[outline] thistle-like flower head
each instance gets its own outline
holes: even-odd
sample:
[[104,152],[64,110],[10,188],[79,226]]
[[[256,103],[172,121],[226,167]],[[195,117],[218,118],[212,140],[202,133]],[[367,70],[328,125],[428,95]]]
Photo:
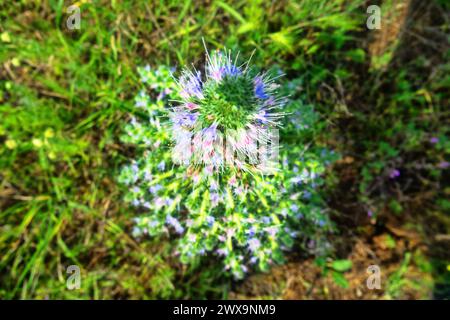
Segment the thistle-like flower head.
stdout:
[[237,64],[238,54],[233,60],[231,51],[224,50],[206,54],[206,63],[203,74],[196,70],[185,69],[177,81],[181,98],[178,105],[172,109],[170,116],[172,128],[172,135],[175,142],[173,153],[175,163],[198,166],[203,165],[208,168],[209,172],[217,172],[229,167],[240,170],[260,169],[267,165],[264,161],[262,154],[271,138],[271,130],[279,126],[281,118],[284,114],[280,110],[284,102],[283,98],[278,95],[277,90],[278,86],[270,75],[266,73],[256,73],[249,66],[250,60],[241,65]]

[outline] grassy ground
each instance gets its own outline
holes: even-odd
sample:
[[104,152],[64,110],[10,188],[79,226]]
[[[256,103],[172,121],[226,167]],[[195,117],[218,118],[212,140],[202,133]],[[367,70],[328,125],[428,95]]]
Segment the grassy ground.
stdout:
[[[383,28],[394,31],[395,37],[365,29],[367,3],[358,0],[348,1],[307,0],[301,1],[80,1],[81,30],[68,30],[66,25],[68,1],[14,1],[0,6],[0,298],[226,298],[230,296],[316,298],[340,297],[345,298],[424,298],[449,296],[449,202],[448,171],[442,167],[449,154],[449,86],[448,6],[442,0],[424,4],[419,1],[383,1],[383,12],[388,12]],[[189,62],[200,64],[204,58],[201,36],[210,48],[230,47],[246,52],[256,49],[253,61],[261,67],[279,65],[290,78],[300,78],[305,95],[330,123],[331,130],[322,139],[343,155],[343,160],[329,172],[327,193],[340,233],[332,236],[337,251],[331,260],[348,259],[354,261],[352,273],[334,279],[330,285],[326,266],[311,262],[310,272],[287,279],[288,269],[281,272],[282,288],[249,291],[247,286],[268,287],[280,280],[278,269],[262,280],[237,284],[220,276],[207,265],[190,270],[171,257],[171,242],[163,239],[137,242],[131,237],[133,211],[122,203],[122,191],[115,180],[121,167],[133,150],[119,142],[122,126],[128,119],[138,85],[137,66],[164,64],[179,67]],[[364,264],[358,265],[357,259],[377,261],[388,269],[385,279],[389,285],[376,295],[353,295],[363,282]],[[66,267],[73,264],[81,266],[82,289],[66,290]],[[294,253],[288,268],[302,265],[309,259]],[[400,178],[394,181],[387,172],[395,167],[401,171]],[[355,253],[358,244],[373,252],[368,255]],[[320,291],[304,290],[317,284],[319,278]],[[438,144],[428,142],[432,137],[438,137]],[[367,211],[376,212],[368,218]]]

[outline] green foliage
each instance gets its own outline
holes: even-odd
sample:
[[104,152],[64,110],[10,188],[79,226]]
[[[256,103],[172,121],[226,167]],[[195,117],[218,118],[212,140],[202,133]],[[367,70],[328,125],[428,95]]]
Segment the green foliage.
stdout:
[[[0,9],[0,298],[57,298],[96,299],[119,298],[226,298],[231,286],[211,260],[205,260],[198,266],[186,267],[173,257],[174,247],[168,236],[137,242],[132,236],[136,211],[121,204],[125,192],[115,182],[121,168],[153,139],[169,141],[165,130],[151,131],[128,127],[129,132],[142,136],[144,140],[125,142],[138,145],[132,150],[119,139],[131,111],[138,120],[149,116],[133,104],[147,100],[146,95],[132,98],[142,86],[136,73],[137,66],[202,64],[204,49],[200,40],[203,36],[209,48],[227,47],[255,53],[252,62],[263,69],[276,65],[284,71],[290,83],[286,93],[295,95],[287,107],[289,114],[285,120],[281,144],[290,146],[282,154],[300,169],[324,175],[325,166],[320,155],[321,149],[337,149],[345,156],[353,157],[351,181],[338,170],[330,171],[318,180],[322,185],[341,186],[338,195],[341,213],[348,213],[357,222],[356,211],[361,205],[374,214],[378,226],[384,221],[376,217],[398,212],[397,218],[424,228],[433,251],[441,245],[429,240],[448,231],[448,166],[450,145],[448,119],[449,70],[447,40],[448,23],[436,13],[449,11],[448,1],[422,2],[436,9],[428,26],[416,21],[406,33],[415,37],[394,42],[381,56],[372,56],[366,48],[365,19],[365,0],[244,1],[177,1],[80,1],[81,29],[71,31],[66,28],[67,2],[51,1],[10,1]],[[428,265],[428,256],[417,259],[422,269],[431,272],[445,293],[448,277],[446,250]],[[66,289],[67,265],[81,266],[82,289],[71,291]],[[176,87],[167,77],[169,70],[161,70],[161,75],[150,73],[155,92]],[[389,283],[391,297],[401,297],[402,285],[396,285],[408,276],[409,261]],[[273,200],[274,188],[267,184],[254,197],[260,205],[256,210],[262,212]],[[317,238],[312,250],[322,248],[327,239],[314,234],[317,225],[312,224],[301,231]],[[205,191],[197,193],[189,205],[195,210],[202,207]],[[321,211],[301,203],[299,209],[312,213],[310,219],[320,218]],[[179,181],[166,186],[167,193],[186,186]],[[314,144],[301,160],[297,156],[312,140]],[[332,269],[336,281],[345,286],[342,273]],[[151,107],[158,112],[165,108],[153,98]],[[227,197],[227,206],[237,208],[242,204]],[[283,237],[287,246],[294,245],[291,237]],[[309,249],[309,243],[298,241],[303,250]],[[399,170],[400,176],[390,177],[394,169]],[[341,231],[349,227],[338,220]],[[430,32],[423,35],[416,27]]]

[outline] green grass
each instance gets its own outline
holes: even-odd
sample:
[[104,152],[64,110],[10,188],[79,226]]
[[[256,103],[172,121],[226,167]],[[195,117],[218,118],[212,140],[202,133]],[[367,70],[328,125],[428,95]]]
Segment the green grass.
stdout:
[[[203,36],[209,49],[226,47],[239,49],[247,54],[256,49],[253,61],[260,67],[278,65],[291,77],[301,77],[305,96],[334,122],[342,117],[342,97],[335,96],[362,92],[353,89],[359,77],[358,69],[367,61],[360,34],[365,23],[363,1],[330,1],[326,0],[284,1],[207,1],[205,6],[203,1],[81,1],[81,30],[70,31],[65,28],[67,1],[22,1],[0,6],[0,298],[96,298],[185,298],[226,297],[231,284],[206,267],[200,272],[187,269],[171,256],[171,244],[167,239],[137,242],[131,237],[132,219],[135,213],[122,202],[122,192],[115,179],[132,151],[118,141],[124,122],[128,120],[134,96],[139,88],[136,66],[165,64],[180,67],[188,62],[201,63],[204,59]],[[71,291],[66,289],[66,267],[73,264],[80,266],[82,275],[82,289]],[[400,93],[392,104],[411,103],[410,88],[399,78]],[[448,87],[448,79],[433,90],[444,95],[442,88]],[[335,88],[330,92],[323,84]],[[338,92],[341,87],[351,92]]]

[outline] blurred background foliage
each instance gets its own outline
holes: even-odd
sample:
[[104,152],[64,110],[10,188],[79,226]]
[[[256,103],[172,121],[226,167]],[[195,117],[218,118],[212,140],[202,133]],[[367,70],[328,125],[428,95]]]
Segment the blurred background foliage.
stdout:
[[[248,1],[178,0],[144,1],[21,1],[0,3],[0,298],[136,298],[345,298],[448,298],[450,294],[449,172],[449,94],[450,90],[449,5],[447,1],[388,0],[375,2],[382,7],[381,30],[366,30],[368,1],[356,0]],[[135,241],[131,236],[133,210],[125,205],[116,178],[121,167],[134,151],[119,141],[124,122],[129,119],[135,93],[139,87],[137,66],[165,64],[179,68],[188,62],[198,65],[204,62],[203,36],[209,49],[227,47],[250,53],[256,48],[253,62],[260,67],[279,66],[289,79],[295,79],[308,104],[315,106],[329,126],[327,133],[317,138],[339,152],[343,158],[327,174],[327,186],[324,190],[339,232],[330,239],[336,246],[334,254],[325,260],[313,261],[294,253],[286,266],[235,284],[207,265],[189,270],[171,256],[170,241]],[[383,271],[382,291],[370,291],[365,287],[366,267],[378,263]],[[66,290],[66,267],[73,264],[81,266],[82,289]],[[73,3],[80,7],[81,29],[71,31],[66,27],[67,9]]]

